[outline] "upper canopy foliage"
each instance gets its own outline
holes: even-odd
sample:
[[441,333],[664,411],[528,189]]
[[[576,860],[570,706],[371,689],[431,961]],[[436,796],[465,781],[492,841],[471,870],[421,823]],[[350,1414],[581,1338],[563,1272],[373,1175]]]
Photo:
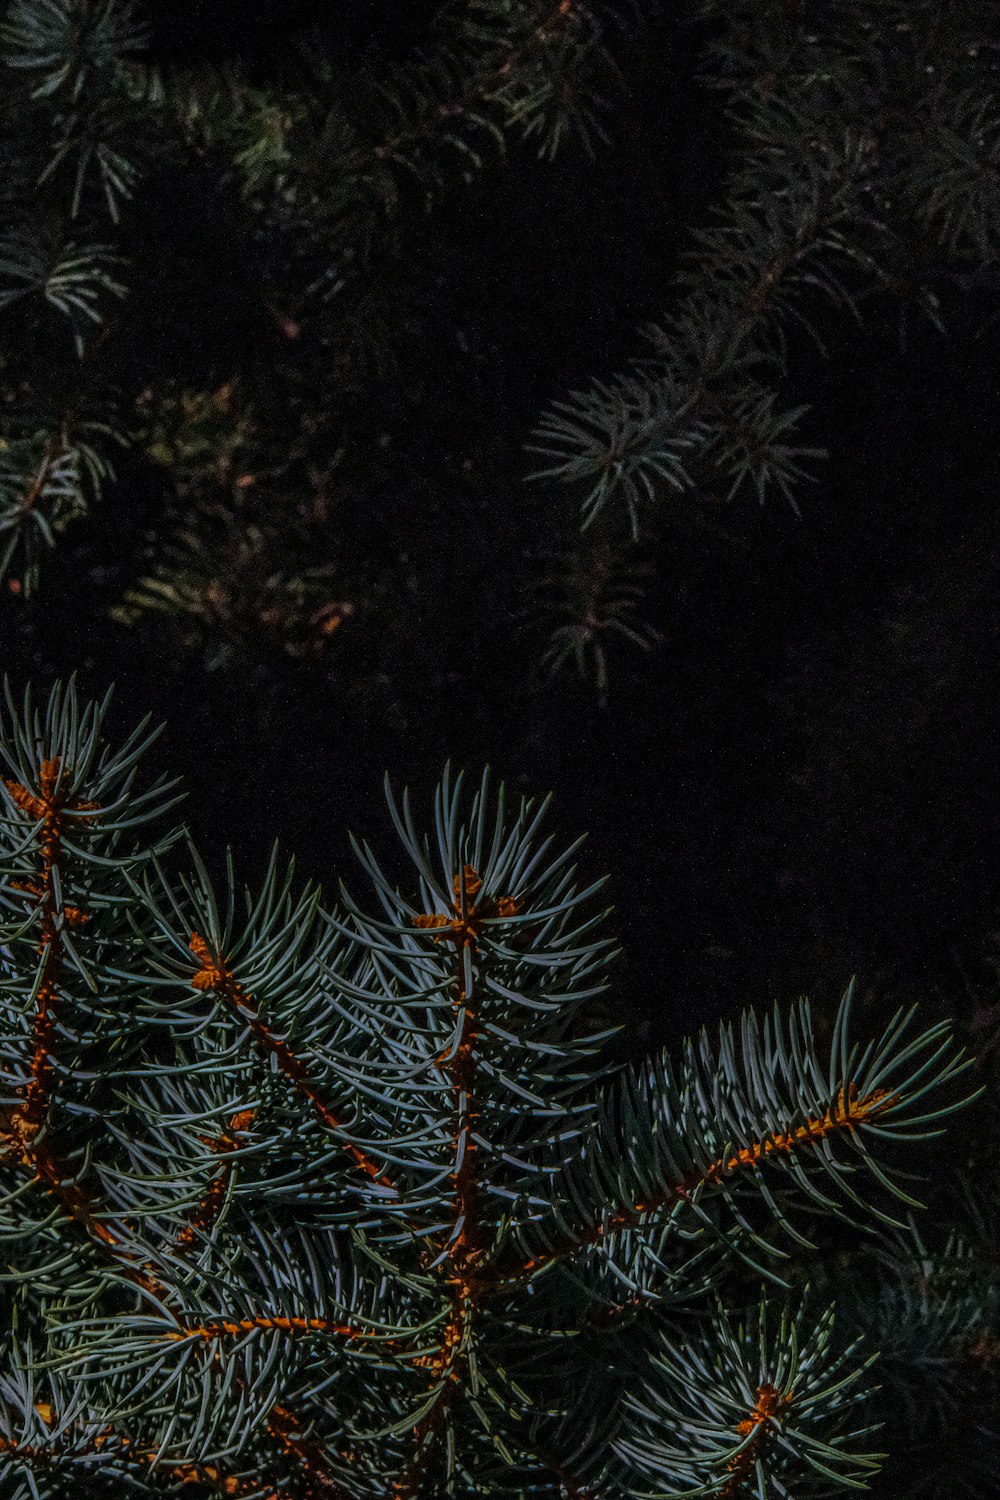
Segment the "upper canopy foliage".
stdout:
[[[387,70],[343,67],[321,35],[303,37],[273,82],[260,81],[236,65],[179,67],[148,62],[148,30],[142,8],[128,0],[10,0],[0,28],[0,310],[8,330],[0,371],[6,398],[0,526],[7,543],[0,570],[30,588],[37,580],[39,549],[88,505],[110,476],[113,446],[137,435],[114,375],[126,344],[127,306],[134,221],[152,182],[210,174],[217,192],[242,200],[241,231],[253,245],[254,298],[291,341],[309,327],[298,370],[284,394],[284,448],[331,404],[338,407],[384,367],[394,335],[391,309],[377,314],[379,282],[401,262],[416,211],[433,207],[452,182],[468,182],[519,137],[549,160],[568,135],[589,148],[601,136],[609,34],[640,12],[600,0],[486,0],[442,6],[425,51]],[[257,434],[254,473],[275,463],[264,432]],[[150,376],[156,405],[173,395],[162,371]],[[74,370],[63,347],[67,337],[80,362]]]
[[[0,574],[25,595],[37,585],[42,556],[113,480],[123,447],[143,454],[142,491],[153,494],[150,543],[129,537],[113,609],[124,622],[173,620],[184,647],[203,647],[207,666],[275,653],[310,662],[340,648],[344,619],[387,611],[391,587],[330,521],[341,460],[368,485],[411,408],[469,389],[456,428],[483,405],[470,364],[427,363],[428,329],[448,327],[447,270],[428,249],[420,224],[511,152],[537,154],[546,173],[557,153],[633,152],[629,64],[657,9],[651,0],[478,0],[441,4],[419,51],[401,60],[345,57],[323,29],[297,35],[267,65],[155,62],[143,8],[126,0],[9,0],[0,32],[0,384],[5,422],[0,456]],[[809,341],[821,348],[838,322],[894,299],[904,326],[916,311],[944,330],[956,305],[986,288],[998,254],[1000,140],[992,5],[967,0],[943,13],[937,0],[879,6],[855,0],[814,7],[759,0],[733,5],[697,0],[676,21],[700,54],[701,114],[719,100],[718,182],[692,222],[677,225],[682,254],[669,297],[634,361],[550,402],[528,435],[492,421],[494,439],[527,448],[545,520],[527,611],[547,677],[573,664],[606,696],[611,649],[652,643],[632,554],[696,511],[743,497],[799,504],[827,449],[795,382]],[[205,304],[218,319],[205,369],[185,385],[170,356],[201,320],[168,283],[190,256]],[[162,441],[179,408],[217,398],[231,412],[239,453],[216,428],[213,447]],[[206,203],[226,223],[209,254],[159,242],[149,220],[204,221]],[[443,341],[468,354],[464,313]],[[553,284],[573,272],[561,250]]]

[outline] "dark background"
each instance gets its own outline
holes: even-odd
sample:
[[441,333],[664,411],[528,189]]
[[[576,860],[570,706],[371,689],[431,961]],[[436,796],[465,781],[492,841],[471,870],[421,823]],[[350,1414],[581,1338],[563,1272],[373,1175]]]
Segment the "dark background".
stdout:
[[[608,145],[592,162],[572,148],[546,166],[522,149],[449,197],[414,240],[436,300],[410,357],[430,371],[416,396],[388,390],[400,462],[343,495],[334,523],[374,560],[387,585],[362,627],[346,629],[334,673],[277,660],[225,675],[106,618],[152,501],[143,467],[123,460],[117,487],[48,566],[38,602],[3,601],[7,667],[15,685],[75,669],[87,690],[118,683],[114,719],[123,731],[147,711],[168,726],[154,758],[187,780],[186,821],[213,863],[231,843],[240,869],[254,879],[275,836],[329,892],[350,869],[349,827],[386,849],[392,836],[379,789],[384,769],[428,799],[446,758],[475,776],[484,763],[526,793],[555,792],[554,821],[570,836],[589,829],[583,874],[606,873],[624,953],[617,1001],[636,1043],[671,1039],[718,1015],[803,992],[829,1002],[857,972],[863,1000],[877,1010],[902,995],[955,1014],[974,1042],[991,1036],[1000,948],[998,873],[997,330],[983,296],[952,291],[946,336],[917,323],[901,342],[898,308],[872,301],[862,326],[821,310],[827,360],[805,344],[793,354],[788,399],[812,404],[803,440],[830,449],[816,484],[800,492],[801,519],[777,497],[761,510],[745,500],[708,522],[685,500],[664,527],[647,613],[664,639],[655,652],[616,657],[607,708],[570,676],[541,689],[532,675],[532,642],[512,621],[512,602],[531,557],[557,523],[552,496],[525,483],[524,441],[548,400],[617,368],[641,347],[635,329],[667,308],[678,252],[716,194],[726,141],[719,100],[694,83],[690,38],[664,18],[633,42],[625,69],[631,92]],[[223,380],[247,342],[276,336],[245,294],[242,254],[225,211],[196,179],[152,185],[135,210],[134,359],[166,360],[191,381]],[[271,7],[220,3],[153,8],[155,56],[182,61],[239,55],[266,77],[278,42],[327,11],[305,3]],[[390,59],[421,40],[432,5],[355,4],[330,27],[343,57]],[[201,269],[220,263],[233,267],[222,291]]]

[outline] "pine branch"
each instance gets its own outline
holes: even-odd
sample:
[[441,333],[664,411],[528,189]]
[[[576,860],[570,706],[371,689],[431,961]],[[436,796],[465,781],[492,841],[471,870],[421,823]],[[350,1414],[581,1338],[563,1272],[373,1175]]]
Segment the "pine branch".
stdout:
[[[0,1358],[0,1463],[19,1499],[56,1500],[67,1481],[132,1486],[150,1497],[197,1485],[219,1495],[328,1500],[477,1493],[633,1496],[656,1484],[730,1496],[852,1483],[874,1466],[849,1413],[866,1364],[855,1348],[829,1355],[830,1318],[797,1340],[793,1310],[748,1334],[703,1316],[706,1292],[732,1264],[777,1281],[768,1224],[809,1245],[797,1216],[891,1223],[882,1203],[906,1196],[882,1147],[927,1135],[956,1106],[949,1086],[965,1065],[939,1026],[911,1039],[903,1016],[867,1048],[849,1042],[847,999],[824,1065],[804,1008],[756,1022],[688,1048],[678,1069],[659,1056],[630,1073],[610,1066],[586,1008],[606,987],[613,952],[593,903],[602,882],[576,883],[576,844],[544,833],[546,807],[444,774],[425,833],[407,796],[388,798],[406,870],[394,881],[365,844],[355,846],[374,895],[374,913],[345,892],[335,913],[275,855],[259,891],[239,897],[231,861],[218,891],[189,845],[190,874],[173,869],[180,842],[147,826],[172,804],[166,788],[138,789],[145,727],[117,750],[103,743],[104,704],[81,707],[71,687],[4,725],[0,743],[6,761],[0,1035],[5,1141],[0,1220],[12,1265],[3,1285],[13,1335]],[[680,1307],[702,1330],[683,1349],[675,1336]]]
[[[939,1117],[921,1109],[927,1091],[959,1074],[969,1064],[949,1054],[942,1025],[907,1041],[912,1014],[898,1013],[878,1043],[863,1050],[847,1042],[853,984],[842,999],[826,1072],[817,1067],[810,1014],[803,1001],[787,1027],[778,1012],[761,1025],[753,1015],[743,1017],[740,1057],[732,1028],[723,1027],[716,1055],[704,1033],[697,1048],[689,1044],[679,1070],[663,1057],[625,1080],[609,1099],[602,1118],[557,1179],[559,1196],[576,1218],[576,1226],[549,1240],[530,1224],[521,1242],[529,1249],[521,1274],[531,1278],[569,1258],[608,1255],[631,1293],[644,1293],[642,1266],[630,1267],[630,1240],[638,1233],[680,1233],[687,1210],[707,1229],[718,1232],[707,1208],[716,1194],[736,1213],[736,1224],[759,1249],[773,1249],[738,1211],[743,1184],[761,1193],[776,1223],[799,1239],[770,1180],[772,1172],[789,1175],[798,1190],[827,1213],[873,1212],[851,1183],[858,1166],[871,1170],[880,1186],[909,1204],[914,1201],[868,1152],[866,1136],[913,1138]],[[614,1141],[625,1139],[634,1153],[635,1196],[609,1212],[602,1166]],[[592,1217],[585,1214],[588,1201],[606,1206]],[[660,1272],[657,1254],[646,1271]]]
[[[863,1428],[846,1433],[853,1407],[863,1400],[866,1365],[844,1371],[852,1352],[837,1354],[830,1348],[834,1310],[828,1309],[816,1322],[784,1312],[776,1334],[768,1328],[767,1305],[762,1303],[756,1315],[735,1326],[720,1308],[701,1345],[676,1346],[655,1362],[655,1373],[642,1397],[629,1403],[635,1433],[616,1446],[643,1471],[651,1495],[712,1495],[724,1500],[764,1499],[769,1493],[781,1493],[788,1470],[795,1472],[796,1495],[829,1494],[832,1489],[865,1487],[864,1480],[879,1469],[878,1455],[857,1451],[856,1444],[870,1433]],[[825,1428],[823,1438],[816,1432],[821,1420]]]
[[660,632],[642,618],[639,609],[652,570],[645,561],[632,562],[626,549],[604,543],[570,553],[542,554],[537,560],[537,574],[523,586],[524,605],[513,616],[527,628],[547,628],[547,643],[537,662],[538,671],[545,683],[549,683],[572,663],[580,680],[592,682],[600,707],[608,704],[612,644],[622,640],[646,652],[663,641]]
[[[734,161],[716,226],[697,231],[678,282],[678,305],[653,333],[655,355],[558,402],[543,416],[527,449],[548,461],[528,478],[574,485],[580,492],[584,527],[612,502],[625,513],[634,536],[646,507],[670,495],[728,486],[727,500],[752,487],[761,502],[776,487],[791,505],[807,472],[800,460],[822,456],[822,450],[786,442],[803,409],[771,415],[776,392],[751,385],[759,369],[775,384],[789,373],[786,327],[799,327],[818,340],[812,311],[824,300],[859,316],[861,300],[886,286],[913,298],[933,320],[939,319],[936,285],[972,261],[996,257],[995,113],[991,92],[995,64],[986,47],[986,11],[971,4],[949,32],[945,67],[936,30],[939,6],[895,8],[895,18],[873,25],[863,4],[839,3],[816,25],[777,3],[720,8],[712,2],[694,10],[707,29],[706,81],[728,93]],[[918,286],[904,267],[915,257],[928,261],[928,273]]]

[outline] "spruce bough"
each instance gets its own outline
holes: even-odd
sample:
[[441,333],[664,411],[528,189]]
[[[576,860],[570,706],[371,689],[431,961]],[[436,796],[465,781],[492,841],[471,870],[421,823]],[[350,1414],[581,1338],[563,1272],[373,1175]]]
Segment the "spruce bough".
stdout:
[[444,774],[425,828],[404,796],[387,795],[405,859],[394,874],[358,843],[368,899],[344,891],[331,911],[275,852],[259,892],[239,895],[231,867],[220,893],[185,836],[163,821],[178,800],[175,784],[143,780],[146,724],[117,747],[103,733],[107,702],[82,704],[72,685],[10,710],[0,740],[4,760],[0,1033],[4,1343],[0,1368],[0,1484],[11,1500],[127,1494],[286,1497],[486,1495],[808,1497],[859,1486],[878,1468],[867,1400],[876,1350],[838,1338],[832,1309],[782,1284],[783,1257],[832,1218],[870,1229],[905,1201],[895,1143],[931,1134],[956,1102],[952,1081],[965,1065],[940,1024],[918,1035],[901,1014],[873,1044],[849,1040],[849,991],[824,1058],[805,1002],[689,1043],[677,1062],[658,1054],[630,1067],[615,1063],[597,1023],[615,951],[596,900],[601,883],[578,880],[576,850],[545,832],[546,807]]

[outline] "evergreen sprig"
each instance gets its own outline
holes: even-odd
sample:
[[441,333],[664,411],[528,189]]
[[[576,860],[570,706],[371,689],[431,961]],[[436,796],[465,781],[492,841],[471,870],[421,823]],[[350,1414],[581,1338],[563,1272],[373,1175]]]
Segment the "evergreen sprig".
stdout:
[[239,892],[231,860],[216,883],[194,849],[161,821],[177,799],[172,784],[145,780],[146,724],[117,748],[104,737],[107,703],[82,705],[73,686],[55,688],[42,709],[8,700],[4,752],[0,1041],[0,1226],[8,1251],[0,1288],[9,1332],[0,1362],[0,1476],[13,1500],[55,1500],[66,1492],[288,1496],[753,1494],[832,1493],[873,1470],[865,1417],[854,1412],[875,1347],[833,1347],[831,1314],[770,1293],[767,1308],[746,1313],[748,1278],[781,1285],[781,1239],[802,1251],[832,1220],[873,1231],[904,1192],[892,1150],[935,1132],[956,1102],[952,1083],[964,1066],[941,1025],[914,1036],[904,1015],[868,1046],[849,1040],[850,990],[825,1059],[805,1005],[691,1043],[676,1066],[663,1054],[626,1069],[613,1061],[593,1004],[608,990],[615,956],[595,882],[578,875],[578,847],[546,831],[549,808],[445,771],[425,824],[407,796],[386,789],[400,854],[391,866],[357,841],[367,899],[345,890],[332,910],[275,850],[257,893]]
[[606,704],[609,687],[611,650],[623,640],[645,651],[662,641],[659,631],[642,617],[641,610],[651,570],[648,562],[631,557],[629,549],[604,543],[589,549],[540,556],[534,560],[539,571],[523,587],[524,604],[517,614],[526,629],[545,631],[547,641],[537,663],[540,676],[546,683],[572,665],[582,681],[594,684],[600,704]]
[[644,1493],[651,1496],[745,1496],[765,1500],[771,1495],[834,1495],[850,1488],[866,1488],[865,1480],[878,1470],[881,1456],[858,1450],[858,1444],[871,1434],[859,1425],[856,1407],[864,1400],[873,1356],[860,1360],[857,1345],[839,1352],[833,1348],[833,1307],[814,1320],[806,1313],[784,1311],[777,1327],[768,1327],[768,1305],[762,1302],[756,1314],[737,1324],[720,1308],[697,1344],[671,1347],[654,1361],[642,1395],[627,1400],[629,1432],[615,1447],[646,1476]]
[[[799,326],[816,338],[815,314],[824,301],[855,314],[875,290],[892,287],[937,319],[940,287],[971,264],[997,259],[996,67],[985,6],[962,5],[943,34],[938,5],[888,6],[876,23],[862,0],[843,0],[827,8],[817,25],[802,11],[774,2],[719,7],[711,0],[696,7],[692,18],[708,27],[704,78],[727,95],[733,163],[718,223],[696,230],[678,281],[676,307],[654,334],[656,353],[628,371],[559,400],[542,418],[529,449],[549,460],[532,478],[571,483],[580,489],[583,524],[590,524],[612,498],[636,532],[646,503],[669,490],[718,489],[728,500],[751,485],[760,501],[775,487],[790,500],[805,474],[798,461],[821,453],[783,440],[802,412],[771,413],[775,384],[789,372],[786,330]],[[767,372],[768,388],[752,397],[753,367]],[[749,467],[737,456],[750,449],[758,463]]]
[[[0,481],[0,578],[13,575],[17,589],[28,595],[37,583],[41,557],[73,519],[83,515],[113,474],[112,451],[127,439],[112,386],[91,367],[112,312],[126,295],[126,260],[113,236],[122,210],[141,174],[144,124],[120,88],[120,71],[147,35],[134,7],[119,0],[13,0],[0,26],[0,151],[5,169],[0,193],[0,320],[6,329],[0,375],[5,418],[0,443],[3,472]],[[68,333],[77,358],[75,370],[68,368],[63,341]]]
[[[597,528],[614,546],[623,535],[646,546],[672,527],[686,505],[718,506],[751,496],[761,505],[777,495],[798,514],[803,486],[815,480],[826,449],[808,437],[809,407],[787,398],[810,344],[826,354],[822,328],[845,316],[861,321],[866,305],[896,302],[902,338],[914,312],[943,332],[954,291],[1000,258],[997,65],[990,7],[976,0],[950,7],[945,21],[937,2],[881,5],[876,17],[866,0],[839,0],[821,9],[774,0],[700,1],[684,17],[702,51],[701,84],[725,102],[727,176],[706,221],[691,227],[666,313],[640,334],[648,346],[625,366],[549,402],[525,447],[532,465],[529,482],[565,488],[577,505],[580,529]],[[558,578],[542,568],[537,588],[558,590]]]

